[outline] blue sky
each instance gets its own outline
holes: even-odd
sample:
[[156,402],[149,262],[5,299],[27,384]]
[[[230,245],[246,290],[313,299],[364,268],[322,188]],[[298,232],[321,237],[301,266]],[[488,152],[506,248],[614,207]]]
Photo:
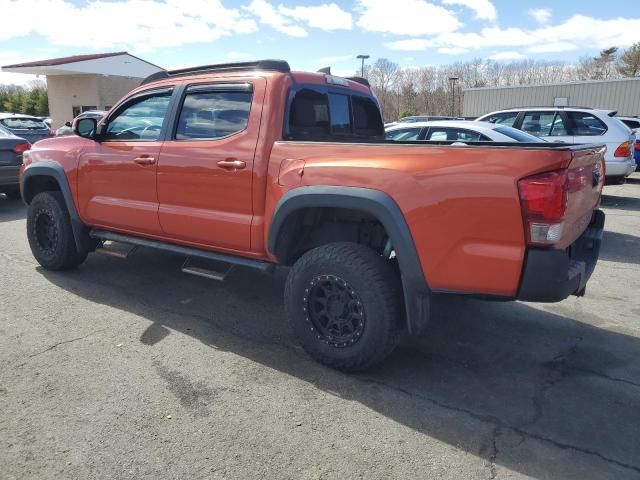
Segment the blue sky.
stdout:
[[[369,54],[373,59],[386,57],[404,66],[442,65],[475,58],[559,60],[573,62],[585,55],[592,55],[609,46],[625,47],[640,40],[640,10],[632,7],[629,0],[588,1],[426,0],[355,0],[351,1],[299,0],[247,0],[241,1],[191,0],[0,0],[0,11],[4,20],[0,33],[0,65],[78,54],[125,50],[166,68],[177,68],[192,65],[263,58],[284,58],[296,69],[313,70],[330,64],[338,74],[350,74],[358,68],[357,54]],[[0,72],[0,83],[25,82],[28,76]]]

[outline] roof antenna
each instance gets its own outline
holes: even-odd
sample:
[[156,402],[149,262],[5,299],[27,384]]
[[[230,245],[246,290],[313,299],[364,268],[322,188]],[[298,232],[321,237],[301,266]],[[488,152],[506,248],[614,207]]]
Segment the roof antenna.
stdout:
[[331,75],[330,66],[322,68],[317,71],[318,73],[322,73],[326,74]]

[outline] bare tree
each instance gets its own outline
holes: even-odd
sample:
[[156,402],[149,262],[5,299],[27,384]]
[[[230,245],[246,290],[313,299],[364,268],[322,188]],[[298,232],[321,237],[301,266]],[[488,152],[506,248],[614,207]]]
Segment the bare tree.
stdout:
[[631,77],[640,76],[640,42],[637,42],[622,53],[619,59],[619,63],[617,70],[620,74],[626,77]]

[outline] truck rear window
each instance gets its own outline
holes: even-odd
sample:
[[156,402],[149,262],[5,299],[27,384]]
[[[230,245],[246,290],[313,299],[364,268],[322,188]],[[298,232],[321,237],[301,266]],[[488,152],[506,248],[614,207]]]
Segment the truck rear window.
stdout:
[[285,127],[285,138],[289,140],[332,140],[375,139],[379,140],[384,138],[384,127],[378,106],[374,99],[348,90],[336,92],[314,86],[299,88],[291,95],[287,113],[287,123]]

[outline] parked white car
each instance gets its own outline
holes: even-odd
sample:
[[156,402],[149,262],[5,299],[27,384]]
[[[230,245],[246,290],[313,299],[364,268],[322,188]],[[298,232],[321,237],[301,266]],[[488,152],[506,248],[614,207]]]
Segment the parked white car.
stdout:
[[555,107],[524,107],[498,111],[480,117],[477,121],[484,121],[513,127],[550,141],[572,143],[604,143],[607,147],[605,158],[607,183],[619,183],[635,171],[636,165],[633,155],[633,147],[635,139],[631,129],[614,116],[616,112],[604,110],[576,107],[559,108]]
[[386,140],[401,141],[421,140],[436,141],[471,142],[483,141],[490,142],[545,142],[538,137],[507,126],[485,122],[457,120],[442,120],[438,121],[419,122],[408,124],[397,124],[385,129],[385,136]]

